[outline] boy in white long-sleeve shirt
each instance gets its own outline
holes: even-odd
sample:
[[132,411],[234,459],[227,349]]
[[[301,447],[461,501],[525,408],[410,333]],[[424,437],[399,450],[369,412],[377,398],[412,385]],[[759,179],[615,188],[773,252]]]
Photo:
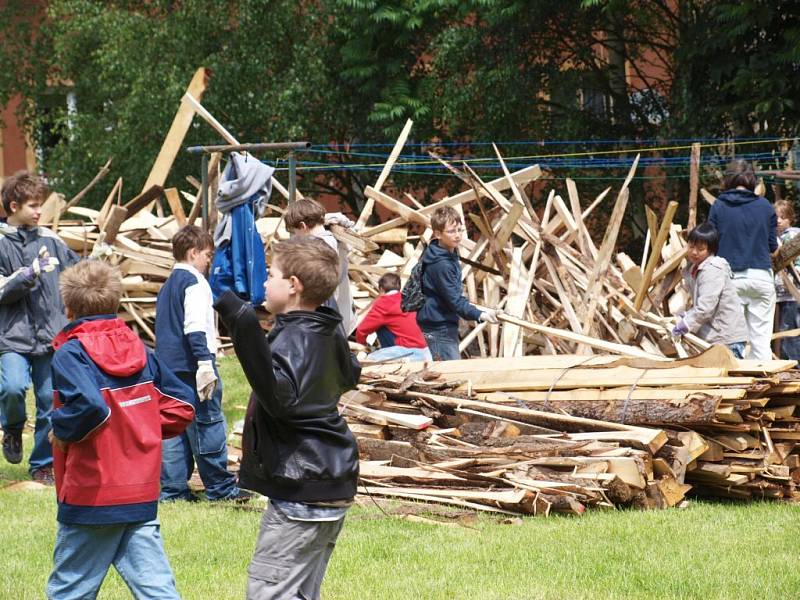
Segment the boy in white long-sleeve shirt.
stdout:
[[173,254],[176,260],[172,273],[159,292],[156,305],[156,356],[182,380],[196,391],[197,406],[195,419],[181,436],[163,442],[160,500],[193,500],[188,485],[195,461],[209,500],[245,500],[251,496],[237,487],[234,475],[227,470],[227,428],[221,405],[222,388],[215,362],[217,343],[211,289],[205,277],[214,252],[213,238],[199,227],[188,225],[176,233],[173,239]]

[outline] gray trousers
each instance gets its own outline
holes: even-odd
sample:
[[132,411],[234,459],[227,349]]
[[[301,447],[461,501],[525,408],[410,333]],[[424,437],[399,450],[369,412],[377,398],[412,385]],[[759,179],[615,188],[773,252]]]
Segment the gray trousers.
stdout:
[[254,554],[248,570],[247,600],[319,600],[322,581],[331,555],[344,522],[344,517],[336,521],[312,522],[291,520],[282,512],[270,503],[263,516]]

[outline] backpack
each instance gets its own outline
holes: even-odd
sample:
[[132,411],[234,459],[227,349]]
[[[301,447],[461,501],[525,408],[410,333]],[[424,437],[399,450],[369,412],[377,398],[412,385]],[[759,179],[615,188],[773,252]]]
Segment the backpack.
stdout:
[[422,280],[423,272],[422,259],[412,268],[409,278],[403,287],[401,293],[401,310],[404,312],[415,312],[421,309],[425,302],[425,296],[423,290]]

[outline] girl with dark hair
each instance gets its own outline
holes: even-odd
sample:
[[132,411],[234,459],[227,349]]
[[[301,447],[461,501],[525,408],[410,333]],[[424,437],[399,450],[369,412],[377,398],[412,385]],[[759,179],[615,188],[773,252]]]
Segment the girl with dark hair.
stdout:
[[770,255],[778,249],[776,230],[777,217],[771,204],[764,198],[755,194],[756,178],[752,166],[744,160],[736,160],[729,164],[722,184],[725,189],[711,208],[708,221],[720,234],[718,255],[726,259],[731,268],[735,285],[742,304],[749,337],[750,349],[747,359],[769,360],[772,356],[770,346],[776,298]]
[[730,267],[725,259],[716,255],[719,239],[718,232],[707,221],[690,231],[688,238],[688,264],[683,273],[684,282],[691,296],[692,306],[679,320],[672,331],[673,336],[680,337],[690,332],[694,333],[707,342],[727,345],[736,358],[744,358],[744,353],[747,331],[739,299],[731,274]]

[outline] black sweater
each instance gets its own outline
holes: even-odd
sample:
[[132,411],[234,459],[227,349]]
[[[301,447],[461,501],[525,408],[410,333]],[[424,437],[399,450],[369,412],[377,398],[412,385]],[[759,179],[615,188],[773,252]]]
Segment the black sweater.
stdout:
[[358,449],[356,441],[337,408],[340,395],[356,386],[361,368],[338,329],[341,318],[335,311],[322,307],[313,312],[295,311],[279,315],[269,336],[265,336],[253,308],[229,291],[219,298],[214,306],[227,328],[243,370],[253,390],[246,414],[243,436],[243,455],[240,473],[240,486],[277,499],[310,503],[349,499],[355,496],[358,476]]

